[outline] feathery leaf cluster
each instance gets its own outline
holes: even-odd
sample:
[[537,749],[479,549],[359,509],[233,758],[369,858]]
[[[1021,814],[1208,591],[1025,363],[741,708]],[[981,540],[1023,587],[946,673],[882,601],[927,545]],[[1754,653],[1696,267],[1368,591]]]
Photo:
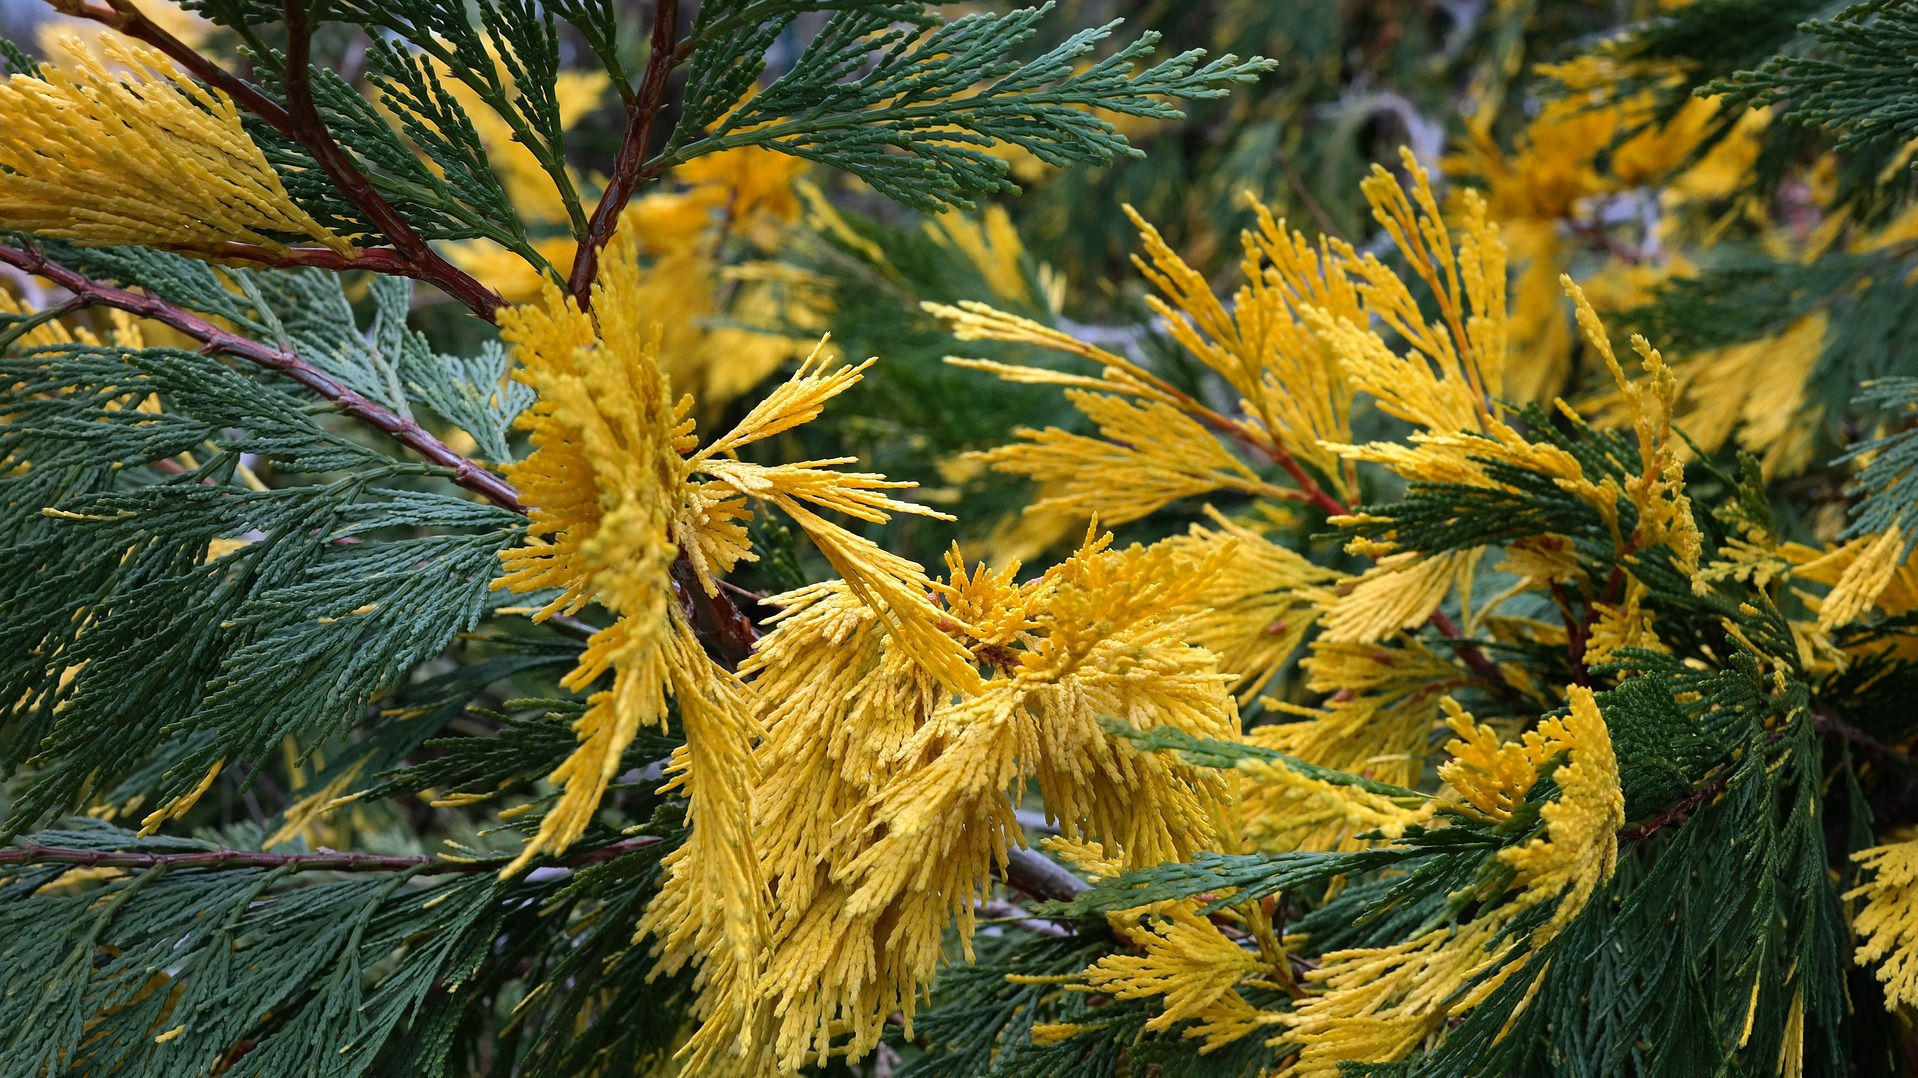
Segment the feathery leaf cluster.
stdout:
[[[1918,734],[1911,339],[1918,213],[1910,204],[1909,4],[1664,3],[1613,35],[1599,13],[1471,4],[1384,26],[1328,5],[1149,5],[1143,34],[1115,39],[1104,0],[951,12],[919,0],[396,1],[121,0],[56,6],[94,40],[6,55],[0,106],[0,451],[0,1073],[309,1074],[1049,1075],[1894,1074],[1914,1064],[1899,1025],[1918,1007]],[[1155,51],[1206,18],[1219,56]],[[1280,62],[1235,57],[1269,36],[1296,44]],[[1109,193],[1144,176],[1146,213]],[[1100,263],[1123,232],[1131,270]]]

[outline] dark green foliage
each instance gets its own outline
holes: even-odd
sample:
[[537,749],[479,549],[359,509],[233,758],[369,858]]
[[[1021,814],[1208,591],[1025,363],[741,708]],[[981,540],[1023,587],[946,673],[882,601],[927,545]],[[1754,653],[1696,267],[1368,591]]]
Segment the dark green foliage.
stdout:
[[[13,987],[0,1002],[9,1030],[4,1052],[31,1072],[159,1075],[223,1067],[224,1074],[362,1073],[413,1018],[429,994],[454,992],[486,956],[500,911],[497,881],[483,873],[416,882],[407,872],[373,872],[310,884],[286,868],[157,868],[131,872],[101,887],[48,886],[66,866],[9,869],[3,878],[17,893],[0,907],[0,963]],[[98,826],[40,836],[67,848],[182,854],[218,851],[213,845],[186,840],[134,841],[131,834]]]
[[1918,405],[1918,378],[1902,377],[1867,383],[1858,402],[1887,417],[1891,433],[1857,445],[1845,458],[1865,460],[1854,482],[1854,492],[1862,495],[1848,530],[1847,535],[1875,534],[1898,527],[1906,537],[1906,550],[1918,537],[1918,470],[1918,441],[1907,417]]
[[[683,1016],[684,983],[649,983],[644,949],[631,946],[631,925],[656,888],[662,842],[537,881],[496,879],[493,861],[466,866],[422,858],[331,859],[322,855],[263,855],[185,838],[143,840],[108,826],[85,824],[35,836],[66,851],[167,859],[166,867],[132,868],[104,884],[54,883],[73,863],[0,866],[0,964],[13,988],[0,1002],[10,1030],[0,1051],[30,1070],[57,1073],[389,1074],[460,1075],[487,1072],[473,1047],[485,1042],[492,1073],[575,1075],[605,1064],[623,1072],[660,1057]],[[536,989],[552,1001],[512,1022],[497,1001]],[[606,978],[633,989],[602,999],[577,987],[579,977]],[[603,1009],[618,1020],[578,1021]],[[579,926],[570,936],[550,931],[560,923]]]
[[[1013,188],[1006,163],[984,151],[995,144],[1019,146],[1050,164],[1104,163],[1131,150],[1112,124],[1091,114],[1090,107],[1133,116],[1176,117],[1181,112],[1165,98],[1202,99],[1218,97],[1271,65],[1227,55],[1207,62],[1200,51],[1186,52],[1141,71],[1136,66],[1152,54],[1158,37],[1150,33],[1077,71],[1113,26],[1078,31],[1041,56],[1023,63],[1006,55],[1034,36],[1051,5],[935,22],[919,3],[862,3],[833,16],[786,73],[749,95],[729,113],[725,111],[759,75],[755,61],[736,59],[768,44],[799,6],[767,3],[764,22],[749,15],[716,15],[704,31],[717,37],[719,62],[693,60],[688,106],[667,153],[673,161],[738,146],[761,145],[846,170],[892,199],[923,210],[974,206],[976,199]],[[721,37],[715,27],[737,26]]]
[[[1755,70],[1739,73],[1734,79],[1738,96],[1758,106],[1780,105],[1779,114],[1794,123],[1824,128],[1838,136],[1834,148],[1844,153],[1888,151],[1918,136],[1918,113],[1911,108],[1918,89],[1908,58],[1918,43],[1918,11],[1900,0],[1872,0],[1849,6],[1832,17],[1810,20],[1795,27],[1803,46],[1786,51],[1778,47],[1774,34],[1763,35],[1774,54]],[[1767,23],[1798,13],[1795,4],[1775,4]]]
[[[476,622],[499,547],[519,532],[514,514],[428,491],[381,488],[395,476],[430,474],[326,430],[300,401],[213,359],[190,352],[62,346],[0,360],[5,543],[0,554],[10,624],[0,664],[11,709],[7,742],[9,761],[34,775],[13,804],[10,830],[77,803],[155,752],[171,760],[155,792],[161,799],[185,794],[220,762],[259,761],[288,732],[318,738],[354,722],[375,694]],[[209,276],[180,275],[177,291],[329,365],[341,378],[377,389],[406,333],[391,327],[362,339],[344,302],[322,304],[330,276],[239,275],[240,296],[231,296]],[[250,489],[235,476],[242,460],[315,479],[266,491]],[[239,542],[231,554],[209,561],[215,541]],[[185,457],[197,466],[169,472],[153,466]],[[160,412],[139,409],[151,396]]]

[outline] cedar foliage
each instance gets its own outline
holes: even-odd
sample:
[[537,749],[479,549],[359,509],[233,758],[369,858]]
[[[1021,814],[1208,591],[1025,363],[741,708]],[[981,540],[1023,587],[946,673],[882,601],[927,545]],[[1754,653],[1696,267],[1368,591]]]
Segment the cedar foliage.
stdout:
[[932,5],[913,0],[359,1],[56,4],[79,38],[6,48],[0,119],[0,475],[0,1072],[30,1074],[1702,1075],[1907,1074],[1918,995],[1918,811],[1910,699],[1918,609],[1912,197],[1913,4],[1156,4]]

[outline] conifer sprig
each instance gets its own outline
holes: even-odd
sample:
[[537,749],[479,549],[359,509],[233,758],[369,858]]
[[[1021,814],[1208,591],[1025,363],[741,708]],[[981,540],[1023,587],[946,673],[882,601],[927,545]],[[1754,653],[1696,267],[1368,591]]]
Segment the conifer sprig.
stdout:
[[447,470],[453,481],[509,511],[523,512],[515,491],[495,473],[453,451],[414,420],[398,414],[329,376],[297,355],[236,334],[195,313],[147,293],[137,293],[97,281],[51,260],[38,248],[0,245],[0,261],[50,281],[71,293],[74,310],[100,305],[158,322],[199,341],[208,351],[232,355],[289,378],[363,422],[389,435],[431,463]]
[[[194,76],[224,94],[311,155],[337,188],[395,246],[392,252],[342,259],[336,253],[297,249],[287,252],[270,252],[265,264],[369,268],[386,267],[433,284],[483,317],[490,318],[502,301],[494,292],[437,254],[371,184],[352,158],[342,150],[318,113],[308,86],[311,75],[308,58],[312,29],[306,17],[306,0],[287,0],[284,7],[288,36],[283,101],[225,69],[204,52],[180,40],[127,0],[105,3],[74,3],[68,13],[99,23],[153,47]],[[221,249],[229,257],[243,258],[255,252],[244,244]]]

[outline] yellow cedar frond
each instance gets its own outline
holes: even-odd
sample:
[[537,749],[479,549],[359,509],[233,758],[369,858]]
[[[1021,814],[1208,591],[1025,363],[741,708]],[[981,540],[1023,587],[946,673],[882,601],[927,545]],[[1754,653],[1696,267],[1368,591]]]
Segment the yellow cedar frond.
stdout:
[[761,1073],[770,1053],[770,1019],[758,982],[767,946],[769,902],[755,839],[753,794],[760,782],[753,747],[761,733],[744,685],[711,660],[683,622],[670,641],[669,675],[686,739],[667,767],[671,780],[661,791],[681,790],[687,799],[688,840],[661,860],[664,882],[637,929],[639,938],[653,936],[659,963],[651,976],[668,976],[689,965],[698,965],[697,1030],[681,1050],[685,1068],[697,1074],[723,1060],[741,1073]]
[[1852,859],[1869,875],[1865,882],[1845,894],[1846,901],[1864,900],[1853,920],[1853,929],[1862,940],[1853,959],[1861,966],[1876,966],[1875,974],[1884,985],[1887,998],[1904,1006],[1918,1006],[1918,838],[1908,838],[1856,852]]
[[1225,560],[1207,588],[1181,611],[1189,640],[1219,654],[1221,668],[1236,677],[1235,690],[1242,704],[1258,695],[1269,681],[1288,664],[1319,616],[1320,607],[1332,599],[1331,587],[1340,575],[1242,525],[1210,512],[1216,530],[1194,525],[1187,535],[1165,541],[1189,547],[1196,561],[1206,552],[1228,543],[1235,545],[1235,556]]
[[672,599],[668,569],[679,551],[672,535],[687,469],[678,452],[678,417],[658,361],[661,336],[656,325],[641,323],[619,292],[637,272],[630,238],[615,238],[596,287],[598,318],[583,312],[549,282],[538,301],[501,310],[502,334],[518,363],[513,375],[538,393],[517,424],[531,431],[532,452],[506,470],[529,507],[528,543],[502,554],[503,575],[496,585],[524,593],[553,587],[561,592],[535,616],[575,611],[595,598],[619,614],[659,623]]
[[1093,535],[1078,553],[1033,582],[1015,586],[1012,570],[966,572],[955,555],[947,593],[955,615],[977,616],[988,639],[954,623],[995,671],[991,679],[956,692],[910,655],[911,649],[847,579],[773,598],[782,611],[748,665],[767,716],[760,815],[775,892],[774,947],[763,984],[777,1016],[780,1066],[871,1047],[894,1012],[909,1022],[918,997],[939,965],[950,929],[969,948],[976,900],[1020,833],[1014,811],[1019,788],[1035,778],[1067,837],[1098,846],[1128,868],[1180,857],[1217,846],[1226,793],[1221,777],[1166,753],[1146,753],[1104,731],[1097,719],[1116,718],[1143,728],[1170,725],[1204,737],[1231,737],[1238,727],[1237,713],[1210,654],[1183,644],[1177,613],[1230,550],[1199,564],[1170,547],[1109,550],[1109,538]]
[[947,578],[943,590],[954,617],[969,628],[969,635],[983,647],[1004,649],[1035,626],[1041,596],[1016,582],[1020,564],[1015,558],[995,571],[983,563],[976,564],[968,575],[963,558],[956,543],[946,554]]
[[1037,627],[1013,679],[1028,691],[1024,703],[1043,732],[1032,766],[1047,810],[1068,837],[1094,839],[1116,849],[1129,868],[1185,858],[1219,844],[1228,791],[1220,774],[1192,767],[1174,753],[1140,752],[1131,742],[1113,738],[1099,723],[1111,719],[1143,731],[1163,726],[1205,739],[1233,740],[1240,727],[1238,713],[1213,654],[1191,646],[1184,612],[1236,552],[1232,543],[1197,552],[1173,542],[1111,550],[1091,541],[1042,580],[1044,599],[1034,619]]
[[747,526],[753,515],[752,506],[732,484],[715,480],[686,486],[680,512],[674,524],[674,537],[704,590],[710,595],[718,593],[718,577],[732,571],[739,563],[757,561]]
[[[1158,401],[1136,403],[1119,396],[1072,389],[1065,394],[1071,404],[1098,426],[1100,438],[1055,429],[1017,428],[1014,433],[1024,440],[966,456],[1001,471],[1023,475],[1041,484],[1041,496],[1034,508],[1063,510],[1117,524],[1140,519],[1179,499],[1220,490],[1236,490],[1252,493],[1284,493],[1263,480],[1199,423],[1174,406]],[[1111,481],[1114,475],[1126,477],[1121,484]]]
[[1357,321],[1363,318],[1362,299],[1349,271],[1351,253],[1332,241],[1322,239],[1316,248],[1273,216],[1267,206],[1253,201],[1259,228],[1241,234],[1245,254],[1241,269],[1247,282],[1235,299],[1250,339],[1263,342],[1263,372],[1252,410],[1269,432],[1299,457],[1332,474],[1330,457],[1320,443],[1344,442],[1350,439],[1350,414],[1353,391],[1331,347],[1311,330],[1305,310]]
[[1389,555],[1367,570],[1349,592],[1333,601],[1325,611],[1322,622],[1326,639],[1334,643],[1378,641],[1397,631],[1423,624],[1437,609],[1454,583],[1476,563],[1481,552],[1475,549],[1428,555],[1407,551]]
[[1062,834],[1048,836],[1040,842],[1040,847],[1069,866],[1094,884],[1121,876],[1127,870],[1123,853],[1108,843],[1092,840],[1068,837]]
[[1439,778],[1454,790],[1462,802],[1481,817],[1495,822],[1508,819],[1536,782],[1540,770],[1549,760],[1546,741],[1533,732],[1519,742],[1503,742],[1490,727],[1476,723],[1451,697],[1441,700],[1449,726],[1457,736],[1444,747],[1451,758],[1439,768]]
[[1313,252],[1299,235],[1288,235],[1267,209],[1254,202],[1260,216],[1261,231],[1243,233],[1245,286],[1239,291],[1230,310],[1216,296],[1206,278],[1183,261],[1156,230],[1127,205],[1126,213],[1139,231],[1144,252],[1132,261],[1161,294],[1146,299],[1177,341],[1220,376],[1241,396],[1245,409],[1294,454],[1324,468],[1332,463],[1318,443],[1348,438],[1350,391],[1330,354],[1300,318],[1301,304],[1361,319],[1357,292],[1342,271],[1343,261],[1326,250]]
[[670,763],[668,788],[685,792],[690,836],[662,862],[666,877],[640,928],[657,939],[660,972],[696,965],[698,1030],[683,1050],[689,1067],[762,1073],[772,1050],[772,1018],[758,982],[769,935],[764,871],[755,849],[753,807],[759,725],[744,685],[712,663],[692,634],[673,591],[672,567],[685,539],[688,559],[707,573],[715,562],[725,569],[744,555],[738,517],[720,496],[690,482],[691,425],[660,366],[661,330],[632,299],[641,285],[637,231],[623,227],[610,244],[594,287],[593,314],[586,314],[549,283],[538,300],[502,312],[500,322],[519,365],[514,375],[539,393],[519,422],[532,430],[533,452],[508,471],[530,505],[528,542],[503,554],[500,585],[524,592],[551,587],[561,592],[537,617],[596,601],[615,614],[615,623],[594,635],[562,686],[584,693],[611,671],[611,686],[592,694],[576,726],[579,745],[552,775],[561,795],[506,873],[515,872],[540,853],[562,848],[582,835],[640,726],[664,723],[668,694],[677,701],[686,741]]
[[[1339,1078],[1342,1062],[1390,1062],[1402,1059],[1444,1026],[1447,1015],[1464,1007],[1451,1003],[1451,997],[1501,956],[1493,951],[1501,923],[1488,916],[1456,927],[1438,927],[1404,942],[1380,947],[1333,951],[1320,956],[1320,966],[1305,975],[1309,985],[1319,990],[1297,1005],[1284,1019],[1285,1041],[1299,1046],[1299,1056],[1285,1072],[1288,1078]],[[1469,993],[1474,998],[1484,995],[1484,984],[1503,984],[1500,970]]]
[[[1438,697],[1461,682],[1458,668],[1414,637],[1403,638],[1397,647],[1331,642],[1320,637],[1301,662],[1309,691],[1329,695],[1319,707],[1307,709],[1281,704],[1275,709],[1301,716],[1300,720],[1254,726],[1244,740],[1315,764],[1406,787],[1422,772]],[[1300,792],[1289,786],[1240,784],[1238,811],[1246,843],[1263,852],[1352,848],[1358,829],[1330,817],[1306,824],[1295,824],[1292,813]]]
[[156,51],[108,37],[100,41],[105,60],[127,69],[117,74],[75,39],[63,41],[69,55],[66,65],[43,65],[36,74],[14,74],[0,85],[0,109],[9,119],[0,137],[0,223],[8,228],[95,245],[131,244],[203,252],[237,241],[284,253],[286,236],[318,242],[343,255],[354,249],[293,202],[259,146],[245,133],[237,107],[225,94],[196,84]]
[[1682,458],[1672,433],[1672,419],[1678,392],[1675,378],[1659,353],[1636,334],[1630,340],[1646,376],[1635,382],[1627,377],[1615,354],[1601,320],[1579,287],[1568,277],[1561,277],[1561,284],[1574,301],[1580,330],[1609,367],[1632,420],[1644,471],[1626,480],[1626,492],[1639,510],[1639,526],[1633,538],[1634,545],[1663,544],[1672,548],[1684,569],[1697,574],[1703,541],[1684,490]]
[[746,496],[765,501],[792,499],[875,523],[886,523],[892,513],[901,512],[944,520],[954,520],[950,515],[913,503],[893,499],[884,491],[913,488],[918,484],[889,480],[875,473],[851,473],[834,470],[829,466],[853,461],[848,457],[768,466],[723,459],[700,461],[698,469]]
[[1539,931],[1548,939],[1577,915],[1598,885],[1611,876],[1616,866],[1619,829],[1624,825],[1624,801],[1616,757],[1605,725],[1590,687],[1568,686],[1569,714],[1543,721],[1534,733],[1544,746],[1538,750],[1553,756],[1565,751],[1567,759],[1552,773],[1561,795],[1539,810],[1546,832],[1521,846],[1503,849],[1498,858],[1517,873],[1513,885],[1525,888],[1517,902],[1521,907],[1556,901],[1554,916]]
[[1508,346],[1505,249],[1480,197],[1469,191],[1462,201],[1464,234],[1455,245],[1431,189],[1429,174],[1408,150],[1401,150],[1401,163],[1412,184],[1410,192],[1380,165],[1360,185],[1377,219],[1436,301],[1442,324],[1430,323],[1402,279],[1373,255],[1352,264],[1367,310],[1411,345],[1412,352],[1398,361],[1375,332],[1348,318],[1318,311],[1314,321],[1322,333],[1335,333],[1339,358],[1355,386],[1379,399],[1382,409],[1439,433],[1485,429],[1497,419],[1493,400],[1501,393]]
[[1137,387],[1105,378],[1075,374],[1049,368],[1014,365],[981,359],[947,356],[943,361],[952,366],[989,373],[1005,381],[1021,384],[1055,385],[1097,391],[1134,394]]
[[1243,759],[1234,767],[1241,799],[1257,789],[1256,800],[1285,804],[1285,827],[1300,830],[1334,829],[1352,833],[1379,832],[1389,840],[1401,836],[1406,828],[1424,823],[1431,818],[1432,804],[1424,801],[1407,805],[1404,799],[1376,793],[1351,784],[1336,783],[1317,778],[1283,762],[1254,758]]
[[[86,326],[72,323],[67,318],[49,318],[39,323],[16,339],[15,346],[22,349],[72,343],[97,346],[103,343],[133,349],[144,347],[146,342],[141,322],[124,311],[111,309],[106,312],[109,321],[105,339]],[[43,313],[24,305],[19,297],[0,289],[0,315],[29,316]]]
[[1563,488],[1596,502],[1577,459],[1555,446],[1530,442],[1508,427],[1499,426],[1492,434],[1416,432],[1408,440],[1410,444],[1384,442],[1332,447],[1346,459],[1381,464],[1407,480],[1439,484],[1454,484],[1511,489],[1491,476],[1487,463],[1501,463],[1553,478]]
[[1188,1021],[1199,1024],[1182,1031],[1185,1038],[1203,1038],[1202,1053],[1215,1050],[1278,1022],[1279,1014],[1254,1008],[1236,989],[1244,981],[1257,978],[1266,969],[1259,955],[1228,939],[1219,928],[1184,905],[1172,905],[1162,911],[1133,918],[1115,918],[1115,932],[1137,952],[1106,955],[1082,973],[1083,988],[1123,1000],[1163,998],[1159,1009],[1146,1023],[1146,1029],[1161,1033]]
[[1627,576],[1623,602],[1611,604],[1595,603],[1598,615],[1591,625],[1583,660],[1588,665],[1599,665],[1610,661],[1622,649],[1639,649],[1661,652],[1670,651],[1658,637],[1653,612],[1644,605],[1648,592],[1644,584],[1634,576]]
[[675,166],[673,178],[696,189],[720,192],[719,204],[725,208],[724,223],[732,231],[742,231],[763,220],[770,225],[784,225],[797,219],[801,212],[797,183],[811,165],[804,159],[765,147],[745,146],[703,155]]
[[1801,565],[1794,575],[1832,585],[1819,604],[1818,627],[1826,632],[1854,622],[1870,611],[1889,593],[1909,591],[1893,586],[1909,575],[1903,568],[1909,544],[1901,528],[1894,526],[1878,534],[1855,539],[1823,556]]
[[[1277,321],[1296,331],[1299,327],[1284,291],[1251,289],[1265,284],[1263,268],[1251,252],[1247,253],[1247,286],[1229,312],[1200,271],[1191,268],[1140,214],[1127,204],[1124,210],[1138,231],[1143,254],[1132,257],[1132,262],[1159,293],[1147,298],[1147,305],[1165,321],[1169,334],[1250,403],[1265,404],[1264,377],[1269,357],[1290,346],[1317,360],[1320,350],[1312,340],[1294,334],[1277,339]],[[1289,433],[1302,449],[1312,449],[1318,439],[1309,427]],[[1311,391],[1304,386],[1286,386],[1295,396]],[[1352,313],[1357,314],[1356,293],[1352,293]],[[1253,302],[1254,294],[1267,303]],[[1252,247],[1251,233],[1244,240]]]
[[538,830],[503,874],[512,876],[542,852],[563,850],[584,833],[613,777],[619,772],[622,753],[643,726],[663,726],[666,716],[666,692],[671,663],[672,628],[665,616],[627,615],[592,635],[576,666],[560,683],[571,691],[586,690],[610,669],[614,677],[610,688],[594,693],[574,726],[578,746],[549,778],[563,789],[557,802],[547,811]]
[[1004,206],[991,205],[976,219],[956,210],[947,212],[926,223],[925,231],[935,241],[958,250],[976,269],[995,297],[1008,302],[1056,311],[1063,301],[1063,280],[1044,265],[1037,266],[1036,280],[1029,280],[1024,264],[1026,250]]
[[145,837],[155,834],[168,821],[182,817],[199,801],[212,786],[227,762],[222,758],[210,766],[200,781],[189,791],[168,801],[142,819],[139,835]]
[[[778,1013],[777,1057],[788,1070],[847,1045],[855,1055],[877,1042],[888,1015],[902,1011],[909,1021],[918,991],[931,977],[940,958],[937,939],[953,915],[943,898],[910,894],[882,909],[854,914],[847,908],[853,890],[843,871],[868,841],[866,804],[903,769],[909,740],[948,691],[891,642],[879,617],[839,580],[769,598],[780,611],[743,669],[752,678],[766,733],[756,753],[762,774],[756,805],[758,837],[776,899],[767,969],[761,991]],[[905,954],[892,949],[894,927],[913,943]]]
[[1715,451],[1731,442],[1759,457],[1764,476],[1771,478],[1793,475],[1811,462],[1816,440],[1818,406],[1807,394],[1813,372],[1824,352],[1829,318],[1817,310],[1789,324],[1776,334],[1686,356],[1679,368],[1685,379],[1681,388],[1679,421],[1687,435],[1706,451]]
[[693,459],[695,463],[734,451],[741,446],[765,439],[812,421],[820,415],[826,402],[860,381],[863,373],[875,361],[870,359],[856,366],[841,364],[833,369],[827,369],[835,358],[824,350],[827,341],[823,340],[801,364],[790,379],[776,388],[751,409],[731,430],[700,450]]
[[816,515],[794,497],[778,492],[771,499],[803,531],[849,588],[880,616],[900,645],[929,671],[954,688],[970,689],[979,683],[972,656],[951,633],[966,628],[931,603],[932,583],[921,566]]
[[1353,387],[1373,397],[1383,412],[1439,433],[1481,429],[1488,409],[1480,392],[1459,374],[1456,360],[1435,369],[1422,360],[1404,358],[1393,352],[1378,333],[1365,325],[1314,311],[1307,313],[1314,332],[1334,351],[1343,373]]
[[[1087,359],[1101,366],[1104,379],[1138,394],[1163,398],[1162,394],[1150,388],[1154,380],[1132,361],[1096,345],[1081,340],[1067,332],[1047,326],[1032,319],[1002,311],[977,301],[963,301],[955,306],[929,302],[921,303],[922,310],[945,323],[955,338],[964,341],[998,341],[1033,345]],[[963,366],[974,365],[977,361],[947,360]]]

